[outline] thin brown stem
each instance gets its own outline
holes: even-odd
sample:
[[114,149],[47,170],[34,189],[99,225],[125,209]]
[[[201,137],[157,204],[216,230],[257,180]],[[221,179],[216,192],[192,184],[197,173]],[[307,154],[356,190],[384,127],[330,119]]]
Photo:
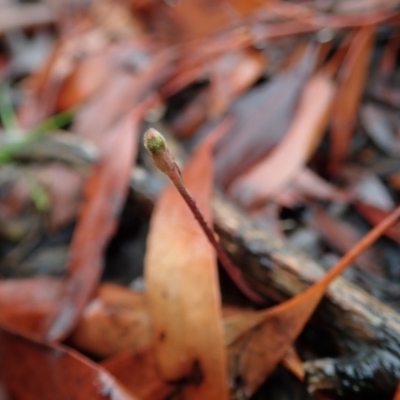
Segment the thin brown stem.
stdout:
[[265,304],[265,300],[253,290],[251,288],[245,281],[239,268],[232,263],[225,251],[216,238],[214,233],[205,220],[193,198],[188,191],[181,179],[179,183],[172,181],[183,198],[201,227],[203,231],[214,248],[221,263],[228,275],[245,296],[257,304]]
[[165,140],[161,134],[154,129],[150,129],[145,133],[144,142],[145,146],[151,155],[156,166],[160,171],[167,175],[183,198],[211,244],[213,246],[222,265],[229,276],[243,294],[252,301],[258,304],[265,304],[264,299],[251,288],[245,281],[239,268],[233,264],[224,250],[216,238],[212,228],[208,225],[196,204],[193,198],[188,191],[182,179],[181,172],[172,155],[168,149]]

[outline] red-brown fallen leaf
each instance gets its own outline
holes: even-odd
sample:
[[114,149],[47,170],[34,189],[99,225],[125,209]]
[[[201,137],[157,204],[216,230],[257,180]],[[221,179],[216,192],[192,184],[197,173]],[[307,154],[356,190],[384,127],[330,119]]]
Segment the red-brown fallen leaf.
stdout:
[[340,44],[340,45],[333,55],[331,59],[325,64],[323,68],[325,73],[332,77],[336,76],[348,52],[353,39],[354,34],[352,32],[346,35]]
[[307,84],[301,97],[299,105],[289,130],[279,145],[266,158],[256,165],[248,172],[240,176],[230,187],[229,193],[243,205],[247,207],[253,207],[262,205],[271,196],[275,194],[291,180],[312,154],[322,137],[326,124],[334,93],[334,84],[324,73],[317,73]]
[[85,187],[85,198],[78,223],[71,244],[68,265],[68,277],[66,282],[61,313],[52,323],[47,335],[48,340],[59,340],[69,334],[76,324],[87,302],[91,297],[100,277],[103,265],[103,253],[107,244],[115,229],[118,215],[122,208],[129,185],[130,173],[137,150],[137,126],[141,116],[142,110],[136,110],[127,116],[110,131],[105,139],[107,144],[102,159],[94,166]]
[[[33,75],[30,78],[27,85],[32,93],[26,95],[17,110],[18,121],[19,125],[27,129],[34,127],[51,115],[54,108],[54,98],[49,98],[50,94],[44,93],[47,81],[50,78],[51,72],[62,52],[63,47],[61,42],[57,42],[53,48],[44,66]],[[48,89],[45,91],[52,94],[53,87],[52,89]]]
[[131,393],[143,400],[157,400],[166,399],[177,391],[177,385],[170,384],[161,379],[157,366],[153,347],[149,347],[138,351],[130,351],[117,355],[102,362],[101,365],[127,387]]
[[[219,290],[215,254],[199,225],[174,187],[169,186],[160,197],[153,212],[145,262],[145,274],[148,303],[154,326],[154,345],[158,368],[164,380],[177,380],[185,378],[196,384],[185,387],[185,399],[228,399],[226,356],[224,344]],[[183,173],[183,178],[188,188],[198,203],[199,207],[207,221],[211,221],[211,208],[210,203],[213,179],[212,152],[214,142],[208,139],[195,153]]]
[[230,104],[234,101],[237,96],[246,90],[259,79],[266,67],[266,59],[260,52],[249,48],[250,49],[238,50],[225,53],[217,60],[213,64],[210,69],[210,77],[212,101],[210,105],[210,116],[215,116],[220,114],[229,108]]
[[[386,210],[383,210],[379,208],[361,201],[356,201],[354,205],[357,211],[373,226],[378,224],[386,217],[391,213]],[[384,235],[398,243],[400,243],[400,229],[399,225],[396,225],[389,228]]]
[[[146,14],[151,16],[151,24],[156,27],[158,35],[168,42],[187,42],[194,39],[203,39],[208,36],[215,35],[222,31],[239,26],[248,26],[248,17],[257,20],[263,18],[276,23],[257,25],[257,39],[263,40],[273,38],[294,35],[301,33],[317,31],[324,28],[339,29],[362,26],[379,23],[395,15],[395,11],[390,7],[370,7],[369,12],[356,14],[343,15],[343,12],[336,15],[331,13],[327,14],[316,12],[306,6],[290,3],[289,5],[279,1],[263,1],[253,0],[244,2],[236,0],[224,0],[217,2],[197,0],[195,1],[178,3],[173,5],[157,3],[157,7],[147,5],[152,10]],[[250,31],[248,39],[244,45],[248,45],[254,42],[254,35]],[[385,2],[398,2],[398,0],[385,0]],[[341,1],[340,5],[346,5],[347,1]],[[357,2],[360,9],[361,2]],[[377,2],[380,0],[369,0]]]
[[152,14],[153,24],[156,26],[158,35],[167,42],[178,43],[210,35],[222,30],[237,20],[238,16],[234,14],[234,10],[225,0],[216,2],[198,0],[194,0],[189,2],[180,2],[171,7],[168,3],[158,3],[156,7],[152,6]]
[[315,173],[310,169],[305,167],[300,171],[298,173],[290,184],[279,192],[274,198],[274,200],[284,207],[292,207],[299,202],[306,202],[309,198],[334,201],[349,201],[351,198],[350,194],[334,186]]
[[235,106],[232,111],[236,126],[218,143],[215,165],[217,183],[225,187],[229,186],[238,175],[252,166],[271,150],[281,138],[288,128],[305,82],[313,70],[315,61],[315,51],[309,47],[299,62],[288,70],[284,72],[271,82],[261,86],[242,98]]
[[304,292],[293,298],[269,309],[251,314],[247,313],[243,316],[235,315],[225,320],[226,332],[226,343],[230,348],[228,352],[230,359],[229,363],[230,379],[237,379],[243,384],[242,391],[248,398],[273,370],[278,362],[283,358],[288,349],[300,333],[318,305],[330,283],[349,266],[359,254],[376,240],[391,226],[400,218],[400,205],[390,216],[373,229],[344,256],[320,281]]
[[[130,350],[136,352],[150,345],[153,339],[150,315],[143,294],[138,293],[121,286],[110,284],[102,284],[97,290],[95,297],[88,303],[76,328],[69,339],[69,342],[78,348],[82,349],[98,356],[105,357],[113,355],[125,350]],[[131,368],[129,373],[133,373]]]
[[80,32],[60,40],[54,47],[52,52],[43,67],[30,77],[29,84],[30,93],[24,100],[18,111],[19,121],[20,125],[26,128],[32,128],[47,118],[54,112],[60,88],[65,79],[74,68],[77,61],[75,56],[81,52],[88,54],[98,52],[104,48],[108,41],[103,32],[96,30],[92,30],[88,32]]
[[384,52],[379,65],[379,74],[384,78],[386,78],[393,74],[396,68],[397,62],[397,57],[400,46],[400,36],[397,31],[397,34],[392,35],[389,39],[385,47]]
[[60,87],[55,107],[59,111],[66,110],[79,105],[90,98],[104,85],[108,78],[112,76],[112,72],[115,67],[113,64],[113,57],[115,57],[115,49],[109,48],[101,52],[87,56],[83,59],[78,61],[77,65],[63,81]]
[[38,399],[45,400],[67,400],[71,399],[82,400],[139,400],[136,396],[132,395],[124,388],[105,370],[77,352],[64,346],[52,344],[45,344],[8,329],[4,325],[0,331],[0,350],[1,354],[0,375],[2,382],[13,397],[19,400],[34,400]]
[[[263,24],[258,27],[257,38],[260,42],[276,38],[281,38],[309,32],[316,32],[322,29],[330,29],[334,30],[365,27],[381,24],[386,21],[396,23],[396,18],[399,18],[399,13],[395,10],[389,11],[379,11],[367,14],[349,15],[336,15],[318,14],[313,18],[308,20],[290,21],[279,22],[272,24]],[[253,41],[249,36],[247,42],[243,37],[241,44],[247,45]]]
[[83,106],[77,115],[72,127],[72,131],[87,138],[97,144],[102,137],[113,125],[117,121],[131,109],[136,90],[138,83],[138,77],[129,72],[124,70],[119,70],[114,73],[112,79],[106,81],[96,96],[92,100]]
[[339,73],[339,79],[338,88],[332,113],[332,126],[330,139],[331,143],[330,168],[332,172],[336,172],[339,165],[346,157],[348,153],[355,123],[357,119],[359,104],[364,88],[370,55],[373,42],[374,27],[368,26],[360,29],[354,37],[348,53],[345,59],[341,70]]
[[60,279],[45,277],[41,278],[20,279],[8,279],[0,281],[0,323],[6,323],[21,331],[28,333],[33,336],[43,336],[47,329],[46,318],[54,318],[60,310],[60,303],[64,282]]
[[243,40],[244,32],[240,31],[227,36],[219,37],[213,37],[203,41],[196,43],[196,51],[193,53],[193,42],[186,45],[180,45],[179,61],[177,67],[169,79],[161,88],[160,92],[163,97],[167,98],[179,92],[192,83],[196,81],[204,79],[207,75],[210,68],[220,57],[229,52],[235,52],[244,50],[253,47],[253,43],[250,42],[246,45]]
[[[166,51],[150,56],[146,51],[139,55],[147,62],[139,61],[143,64],[140,70],[134,73],[120,67],[115,73],[112,79],[108,80],[105,85],[92,100],[81,109],[73,125],[72,131],[91,139],[95,143],[101,142],[103,133],[108,131],[114,124],[130,111],[133,106],[142,105],[143,103],[150,102],[149,98],[154,97],[154,90],[163,83],[170,74],[174,67],[171,61],[174,56],[173,52],[168,49]],[[150,58],[153,62],[149,62]]]
[[189,85],[197,80],[199,80],[206,75],[206,66],[203,61],[194,65],[182,63],[179,67],[174,73],[171,77],[160,89],[160,93],[164,98],[168,98],[172,96],[182,90]]

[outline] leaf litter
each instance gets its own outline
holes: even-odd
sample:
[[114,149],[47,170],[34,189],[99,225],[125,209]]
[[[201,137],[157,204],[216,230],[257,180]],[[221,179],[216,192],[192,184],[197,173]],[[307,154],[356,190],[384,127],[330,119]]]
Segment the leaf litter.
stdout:
[[[309,321],[331,281],[353,262],[364,275],[345,275],[396,309],[396,290],[383,290],[398,284],[397,216],[399,164],[396,159],[398,144],[398,57],[397,1],[379,2],[340,1],[328,10],[320,3],[218,1],[169,4],[148,2],[120,3],[97,0],[73,9],[62,1],[56,14],[48,13],[39,1],[30,21],[22,4],[12,1],[13,17],[1,31],[1,75],[10,89],[9,99],[0,99],[2,158],[0,173],[1,269],[0,294],[1,380],[5,388],[16,399],[77,398],[165,399],[170,398],[245,398],[272,393],[261,387],[269,376],[281,373],[276,365],[280,362],[298,378],[294,391],[311,387],[302,367],[304,359],[323,357],[320,344],[313,342],[311,354],[299,333],[315,332]],[[312,230],[315,239],[308,248],[325,267],[346,254],[325,277],[301,294],[266,309],[276,298],[259,294],[245,273],[250,257],[228,272],[229,285],[219,271],[216,254],[177,191],[169,185],[157,200],[151,216],[147,246],[143,232],[149,218],[149,205],[130,191],[132,172],[146,174],[153,167],[139,147],[139,132],[150,124],[157,124],[190,155],[182,177],[208,223],[212,221],[212,193],[215,188],[244,211],[249,225],[267,219],[286,241],[304,229]],[[42,67],[21,78],[17,73],[16,48],[8,49],[11,36],[27,30],[34,36],[45,30],[55,43],[41,41],[40,54],[49,54]],[[43,136],[74,135],[79,141],[66,152],[39,154],[33,148],[44,145]],[[112,271],[113,281],[126,283],[135,270],[135,288],[145,265],[144,293],[100,282],[104,268]],[[82,138],[92,143],[99,156],[88,169]],[[66,259],[43,262],[57,245]],[[227,247],[220,262],[225,268],[235,250]],[[226,132],[222,139],[206,135],[220,126]],[[64,121],[68,134],[56,113],[65,112],[73,117]],[[386,235],[364,254],[360,253],[381,235]],[[47,133],[34,134],[44,122]],[[372,227],[371,232],[357,245],[358,239]],[[226,298],[235,299],[235,307],[227,304]],[[395,385],[390,383],[387,391],[394,394]],[[272,292],[280,283],[269,282]],[[218,248],[220,239],[210,233]],[[134,165],[139,152],[139,167]]]

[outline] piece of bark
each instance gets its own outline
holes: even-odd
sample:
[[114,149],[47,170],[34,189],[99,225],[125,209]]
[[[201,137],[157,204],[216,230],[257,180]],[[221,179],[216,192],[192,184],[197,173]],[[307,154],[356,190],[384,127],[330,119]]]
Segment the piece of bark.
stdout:
[[[293,248],[288,242],[276,237],[259,227],[220,195],[215,195],[213,201],[215,229],[224,247],[233,260],[241,269],[245,277],[252,287],[273,302],[280,302],[301,292],[320,279],[324,274],[322,267],[301,252]],[[324,299],[318,308],[312,320],[312,324],[316,325],[329,333],[343,354],[353,354],[366,349],[374,349],[388,353],[396,360],[400,362],[400,315],[393,309],[385,305],[364,291],[342,278],[338,278],[330,287]],[[159,176],[153,175],[142,169],[136,169],[132,176],[131,186],[134,198],[149,210],[161,187]],[[393,383],[400,378],[400,369],[389,368],[384,372]],[[386,368],[386,364],[382,361],[382,368]]]
[[303,364],[306,374],[306,382],[309,392],[313,394],[318,391],[325,390],[335,391],[339,397],[346,397],[350,395],[352,399],[358,398],[363,399],[367,396],[372,399],[378,398],[382,399],[385,398],[392,399],[396,387],[398,383],[396,375],[400,374],[400,359],[386,350],[375,349],[371,349],[359,353],[354,356],[337,359],[330,358],[308,361]]

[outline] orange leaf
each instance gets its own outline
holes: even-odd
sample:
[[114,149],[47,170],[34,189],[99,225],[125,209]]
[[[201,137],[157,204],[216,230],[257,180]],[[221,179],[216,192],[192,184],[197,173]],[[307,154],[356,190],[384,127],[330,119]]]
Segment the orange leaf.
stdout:
[[5,386],[12,396],[21,400],[40,400],[69,399],[102,400],[109,398],[124,400],[134,400],[138,398],[128,393],[110,374],[90,360],[65,346],[44,344],[24,336],[18,333],[1,329],[0,334],[0,342],[2,361],[0,368],[0,375]]
[[57,99],[56,108],[59,111],[65,110],[81,104],[95,94],[97,90],[104,86],[105,81],[113,76],[113,69],[115,69],[115,65],[113,65],[112,60],[115,55],[112,48],[99,53],[91,55],[79,61],[75,68],[71,72],[64,80],[61,85]]
[[299,106],[288,132],[278,146],[266,158],[256,165],[248,172],[240,176],[230,187],[230,193],[244,205],[251,207],[263,204],[267,198],[276,193],[292,179],[314,151],[320,140],[324,131],[334,92],[334,85],[326,75],[319,73],[308,82],[301,97]]
[[92,300],[87,306],[76,328],[69,339],[72,344],[77,347],[93,354],[104,357],[114,355],[124,350],[128,350],[137,351],[146,347],[152,342],[153,337],[151,327],[151,321],[148,309],[143,294],[132,291],[125,287],[111,284],[102,284],[97,290],[96,296]]
[[103,50],[108,42],[103,32],[99,30],[89,30],[84,29],[69,35],[59,40],[54,46],[50,55],[44,65],[31,77],[28,83],[32,93],[26,97],[18,111],[19,117],[19,123],[26,128],[31,128],[35,126],[51,115],[56,110],[56,104],[60,88],[68,76],[73,70],[77,62],[76,54],[80,52],[87,55],[97,53]]
[[[198,224],[175,188],[169,186],[160,197],[153,212],[145,262],[145,276],[148,289],[147,294],[150,312],[154,322],[156,359],[162,377],[167,380],[176,380],[184,378],[195,379],[197,385],[187,388],[186,398],[195,399],[228,399],[226,367],[226,357],[224,345],[219,288],[215,254]],[[213,143],[207,140],[195,153],[183,173],[184,180],[206,219],[211,222],[211,197],[213,178],[212,151]]]
[[345,59],[341,70],[339,73],[339,83],[334,104],[332,118],[331,144],[332,148],[330,158],[330,168],[334,173],[337,169],[338,165],[346,158],[358,113],[359,104],[364,88],[372,45],[374,31],[374,27],[367,26],[360,29],[354,37],[348,53]]
[[8,279],[0,281],[0,322],[10,325],[21,331],[25,332],[38,337],[43,336],[47,328],[45,321],[49,318],[54,318],[60,310],[60,303],[64,282],[60,279],[45,277],[36,277],[38,278],[18,279]]
[[117,355],[102,362],[102,366],[111,373],[130,390],[130,392],[144,400],[158,400],[170,398],[177,386],[164,382],[160,377],[158,371],[153,348],[149,347],[140,351],[131,351]]

